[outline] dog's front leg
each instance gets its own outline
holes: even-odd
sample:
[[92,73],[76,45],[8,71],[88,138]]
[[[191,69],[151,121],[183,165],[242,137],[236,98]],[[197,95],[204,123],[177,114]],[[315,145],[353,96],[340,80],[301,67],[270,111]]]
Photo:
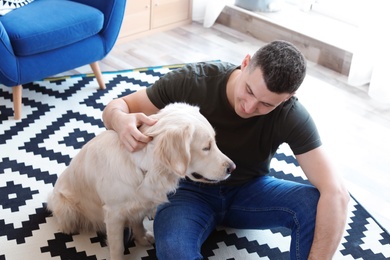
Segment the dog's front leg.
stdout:
[[131,227],[134,240],[143,246],[149,246],[153,244],[154,244],[154,237],[152,232],[147,230],[144,226],[143,223],[143,219],[140,220],[135,222],[134,222]]
[[123,235],[125,220],[115,212],[107,212],[106,210],[105,220],[107,235],[107,241],[110,253],[110,259],[113,260],[120,260],[124,258],[124,252]]

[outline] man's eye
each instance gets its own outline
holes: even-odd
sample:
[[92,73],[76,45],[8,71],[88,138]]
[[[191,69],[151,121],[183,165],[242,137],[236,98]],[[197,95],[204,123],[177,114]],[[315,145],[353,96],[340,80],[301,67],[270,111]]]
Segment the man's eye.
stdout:
[[247,89],[248,94],[253,95],[253,92],[252,91],[248,86]]
[[269,108],[274,107],[270,104],[262,102],[261,104],[265,107]]

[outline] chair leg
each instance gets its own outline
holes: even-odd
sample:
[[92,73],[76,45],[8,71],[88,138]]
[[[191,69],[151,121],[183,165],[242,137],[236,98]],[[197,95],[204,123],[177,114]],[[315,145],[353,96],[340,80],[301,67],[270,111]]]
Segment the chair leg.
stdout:
[[22,109],[22,85],[20,85],[12,87],[13,96],[14,112],[14,119],[17,120],[21,119]]
[[92,63],[91,62],[90,67],[91,67],[94,74],[98,82],[99,86],[100,90],[101,88],[102,90],[106,88],[103,78],[98,62],[97,61]]

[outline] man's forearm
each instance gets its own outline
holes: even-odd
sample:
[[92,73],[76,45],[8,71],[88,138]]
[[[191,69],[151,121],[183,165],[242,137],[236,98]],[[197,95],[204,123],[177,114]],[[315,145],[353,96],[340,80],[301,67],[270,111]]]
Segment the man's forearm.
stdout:
[[317,214],[314,238],[309,257],[310,260],[319,259],[323,260],[327,259],[331,259],[339,246],[341,239],[344,233],[347,216],[347,212],[349,199],[349,195],[344,193],[339,192],[341,194],[321,195],[319,201],[317,208]]
[[115,130],[114,121],[115,123],[116,118],[118,115],[118,113],[129,112],[126,103],[121,99],[117,99],[112,101],[105,107],[105,108],[103,112],[102,117],[104,124],[107,129],[111,129]]

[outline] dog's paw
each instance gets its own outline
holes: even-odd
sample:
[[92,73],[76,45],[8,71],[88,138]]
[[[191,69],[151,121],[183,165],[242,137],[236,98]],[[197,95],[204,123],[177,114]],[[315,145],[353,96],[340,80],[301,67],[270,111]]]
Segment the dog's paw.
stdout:
[[151,246],[155,242],[153,233],[149,231],[146,231],[144,235],[139,237],[135,237],[134,240],[139,244],[143,246]]

